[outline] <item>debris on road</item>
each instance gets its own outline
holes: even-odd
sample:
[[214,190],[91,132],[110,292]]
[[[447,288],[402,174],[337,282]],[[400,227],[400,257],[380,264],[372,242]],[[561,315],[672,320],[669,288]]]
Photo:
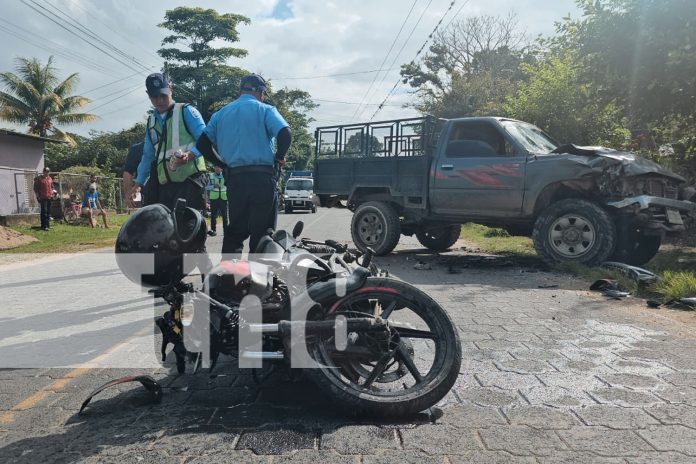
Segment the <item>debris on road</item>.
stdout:
[[81,414],[86,407],[91,402],[92,398],[107,388],[121,384],[136,381],[141,383],[154,397],[153,399],[158,403],[162,397],[162,388],[152,377],[145,375],[139,376],[128,376],[110,381],[93,391],[82,404],[78,414]]
[[606,278],[602,278],[604,279],[599,279],[594,282],[591,285],[589,290],[593,291],[619,290],[619,286],[618,282],[614,280]]
[[537,288],[542,289],[548,289],[557,288],[560,286],[557,284],[541,284],[543,285],[538,285]]
[[414,269],[419,270],[431,270],[432,268],[430,264],[425,262],[419,261],[415,266],[414,264]]
[[620,271],[640,284],[650,284],[659,280],[659,277],[653,273],[645,269],[619,262],[606,262],[601,265],[602,268],[616,270]]

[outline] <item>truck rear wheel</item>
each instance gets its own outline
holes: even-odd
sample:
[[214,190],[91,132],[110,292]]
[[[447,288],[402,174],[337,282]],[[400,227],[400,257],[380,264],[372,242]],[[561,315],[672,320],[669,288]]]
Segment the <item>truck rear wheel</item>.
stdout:
[[392,251],[398,243],[400,236],[400,224],[399,217],[395,209],[391,205],[381,202],[367,202],[358,207],[353,216],[351,223],[351,233],[353,241],[358,249],[364,252],[369,248],[373,249],[377,255],[385,255]]
[[551,205],[544,210],[536,220],[532,237],[536,251],[545,262],[551,265],[563,262],[577,262],[591,266],[600,264],[608,259],[615,250],[617,235],[615,224],[608,212],[599,206],[589,201],[580,199],[565,199]]
[[461,225],[458,224],[435,229],[417,231],[416,236],[419,242],[425,247],[435,251],[443,251],[451,247],[459,238],[461,230]]

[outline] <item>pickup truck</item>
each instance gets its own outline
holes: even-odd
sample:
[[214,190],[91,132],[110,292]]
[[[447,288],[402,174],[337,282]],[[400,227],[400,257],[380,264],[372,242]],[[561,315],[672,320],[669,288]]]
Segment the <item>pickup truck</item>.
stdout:
[[687,185],[684,178],[653,162],[630,153],[605,148],[561,145],[533,124],[500,117],[476,117],[445,120],[427,117],[316,128],[315,136],[314,191],[322,206],[347,206],[352,212],[351,231],[355,246],[364,251],[371,247],[378,255],[390,254],[402,235],[415,235],[426,248],[440,251],[448,249],[458,240],[461,223],[472,222],[506,229],[510,234],[531,236],[537,253],[546,263],[575,262],[594,265],[610,260],[636,265],[644,264],[656,254],[665,235],[683,233],[696,216],[695,189]]

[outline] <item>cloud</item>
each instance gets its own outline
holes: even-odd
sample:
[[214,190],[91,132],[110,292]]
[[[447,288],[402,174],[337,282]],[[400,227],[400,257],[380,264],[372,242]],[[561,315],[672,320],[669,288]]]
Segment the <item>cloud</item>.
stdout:
[[[317,2],[313,0],[263,0],[252,2],[221,0],[196,1],[197,6],[216,9],[220,13],[239,13],[251,18],[251,24],[239,26],[240,42],[234,45],[248,50],[250,55],[240,60],[230,60],[230,64],[254,71],[270,78],[274,88],[286,86],[306,89],[318,100],[335,100],[354,104],[317,101],[321,105],[313,115],[323,125],[369,118],[399,78],[399,65],[411,61],[452,0],[433,0],[427,9],[428,0],[419,0],[386,62],[388,67],[413,28],[412,35],[392,69],[384,72],[320,78],[324,75],[378,69],[412,4],[410,0],[362,0]],[[149,104],[144,92],[144,80],[148,72],[138,73],[76,38],[19,2],[3,2],[3,18],[26,29],[42,40],[55,41],[73,61],[56,56],[56,62],[63,75],[78,71],[81,79],[78,91],[95,100],[91,106],[103,119],[92,124],[67,128],[83,134],[93,130],[108,131],[119,130],[143,119]],[[166,2],[143,2],[139,0],[117,0],[93,2],[82,0],[46,0],[45,4],[54,4],[97,33],[101,37],[148,67],[159,70],[163,61],[155,54],[167,32],[156,25],[163,20],[165,10],[188,3],[181,0]],[[532,38],[540,33],[551,34],[554,30],[553,22],[570,12],[578,14],[573,0],[468,0],[458,18],[482,14],[503,15],[510,11],[517,12],[520,23]],[[0,55],[0,71],[13,70],[15,56],[35,56],[45,61],[54,52],[28,43],[0,29],[4,47],[11,52]],[[377,119],[415,116],[415,111],[398,106],[413,101],[408,88],[400,87],[387,106],[377,115]],[[88,57],[106,70],[75,61],[77,53]],[[360,100],[370,104],[355,114]],[[457,0],[452,11],[457,11],[465,0]],[[368,95],[367,90],[375,77],[375,83]],[[289,77],[304,77],[308,79],[283,79]],[[418,27],[412,28],[422,14]]]

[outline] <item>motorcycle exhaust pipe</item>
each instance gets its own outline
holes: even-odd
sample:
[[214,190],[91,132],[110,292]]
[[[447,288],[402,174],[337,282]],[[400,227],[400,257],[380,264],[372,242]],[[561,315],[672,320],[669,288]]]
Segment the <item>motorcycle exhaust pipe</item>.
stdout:
[[292,330],[301,330],[304,326],[304,331],[306,335],[325,333],[330,333],[345,328],[348,332],[383,331],[387,326],[384,320],[372,318],[352,318],[350,319],[345,319],[322,321],[281,321],[277,323],[249,324],[248,328],[249,332],[254,333],[285,335],[289,335]]

